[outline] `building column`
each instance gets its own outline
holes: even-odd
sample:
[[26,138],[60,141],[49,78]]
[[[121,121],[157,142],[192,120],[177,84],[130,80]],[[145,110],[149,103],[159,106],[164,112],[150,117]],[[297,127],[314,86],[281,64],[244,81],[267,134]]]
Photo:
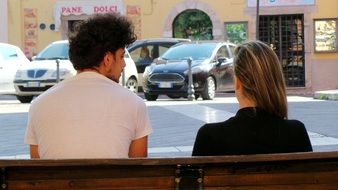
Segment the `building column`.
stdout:
[[8,43],[8,0],[0,0],[0,27],[0,42]]

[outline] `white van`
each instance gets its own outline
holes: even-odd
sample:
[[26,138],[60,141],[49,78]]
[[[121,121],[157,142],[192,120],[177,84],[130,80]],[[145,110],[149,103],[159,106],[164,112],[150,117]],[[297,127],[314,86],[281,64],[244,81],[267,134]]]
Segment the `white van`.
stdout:
[[[68,52],[69,48],[69,44],[68,40],[63,40],[54,42],[49,45],[38,54],[29,65],[22,66],[17,72],[15,77],[14,84],[18,100],[23,103],[30,103],[34,96],[42,93],[57,83],[57,79],[61,81],[76,74],[76,70],[74,69],[72,64],[69,59]],[[124,80],[124,85],[128,88],[136,93],[137,91],[137,85],[138,79],[137,72],[135,64],[126,49],[126,53],[124,58],[126,63],[126,66],[122,75],[120,79],[120,85]],[[57,60],[59,60],[59,77],[57,74]]]

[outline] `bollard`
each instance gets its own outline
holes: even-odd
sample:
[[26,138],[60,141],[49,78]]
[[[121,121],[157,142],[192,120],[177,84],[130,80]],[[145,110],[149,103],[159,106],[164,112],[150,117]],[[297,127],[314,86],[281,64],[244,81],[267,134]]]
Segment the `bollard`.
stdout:
[[191,101],[195,100],[194,89],[193,83],[192,70],[192,58],[190,58],[192,57],[188,58],[187,63],[188,61],[188,92],[187,90],[188,96],[188,100]]
[[60,59],[56,59],[56,83],[59,83],[60,81],[60,70],[59,72],[60,68],[59,70],[60,65],[59,67]]

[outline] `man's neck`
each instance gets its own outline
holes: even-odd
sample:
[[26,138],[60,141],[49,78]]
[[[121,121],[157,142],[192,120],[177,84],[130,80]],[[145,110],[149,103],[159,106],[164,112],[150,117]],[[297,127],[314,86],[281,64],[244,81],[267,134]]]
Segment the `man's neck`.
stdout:
[[85,69],[77,70],[77,74],[79,74],[85,72],[95,72],[99,74],[101,74],[101,73],[98,69],[94,68],[87,68]]

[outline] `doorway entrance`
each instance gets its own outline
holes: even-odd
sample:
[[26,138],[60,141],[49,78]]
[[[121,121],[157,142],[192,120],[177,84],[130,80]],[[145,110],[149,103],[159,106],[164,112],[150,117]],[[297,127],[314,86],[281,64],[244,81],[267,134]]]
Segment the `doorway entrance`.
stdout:
[[186,10],[179,14],[174,20],[173,25],[172,23],[173,33],[173,37],[178,38],[188,38],[192,40],[212,40],[213,38],[212,23],[210,18],[207,14],[202,11],[195,9],[189,9],[191,10]]

